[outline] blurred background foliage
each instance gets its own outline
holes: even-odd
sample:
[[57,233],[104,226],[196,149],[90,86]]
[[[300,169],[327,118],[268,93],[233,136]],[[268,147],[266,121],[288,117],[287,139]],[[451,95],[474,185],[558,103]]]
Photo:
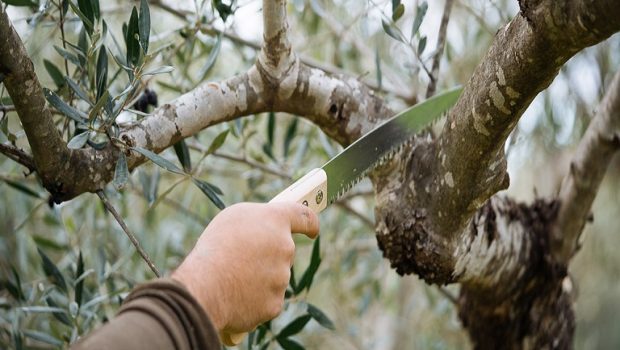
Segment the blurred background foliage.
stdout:
[[[95,147],[102,137],[91,129],[107,121],[122,125],[141,118],[158,104],[167,102],[207,81],[222,80],[246,69],[254,62],[262,34],[260,0],[150,1],[150,45],[130,46],[133,6],[142,18],[140,2],[120,1],[2,0],[28,50],[42,84],[76,110],[89,114],[103,95],[119,98],[96,115],[88,136],[74,140],[74,146]],[[24,168],[0,155],[0,348],[62,348],[111,317],[133,285],[155,277],[95,194],[85,194],[69,202],[53,206],[34,175],[24,176]],[[468,337],[461,329],[452,300],[459,288],[428,286],[414,276],[398,277],[378,250],[373,233],[373,194],[369,181],[360,182],[344,199],[321,214],[322,243],[314,245],[308,239],[296,238],[298,249],[294,271],[297,277],[282,315],[253,333],[239,348],[276,348],[399,349],[469,349]],[[208,185],[209,198],[185,175],[174,174],[150,162],[106,187],[106,194],[162,273],[173,271],[211,218],[218,213],[216,196],[226,205],[242,201],[267,201],[308,169],[319,166],[342,149],[313,125],[295,115],[273,114],[255,115],[209,128],[160,155]],[[332,72],[346,72],[375,86],[396,111],[425,95],[444,2],[364,0],[290,0],[288,4],[292,46],[305,61],[318,62]],[[572,152],[588,124],[614,70],[620,66],[620,39],[618,35],[577,55],[561,71],[550,88],[536,98],[507,143],[511,184],[506,193],[525,201],[555,194],[566,171]],[[620,161],[615,157],[593,207],[594,222],[586,227],[582,249],[570,266],[576,293],[577,336],[574,344],[580,349],[619,349],[618,316],[620,312],[620,257],[615,248],[619,246]],[[516,0],[455,0],[439,76],[439,89],[465,83],[486,51],[497,30],[519,12]],[[28,149],[27,141],[4,88],[0,85],[0,141]],[[58,126],[68,141],[79,136],[79,124],[58,113]],[[313,277],[312,289],[298,290],[308,265],[307,282]],[[100,58],[102,45],[107,48],[106,61]],[[70,86],[65,75],[83,91]],[[101,87],[104,66],[107,77]]]

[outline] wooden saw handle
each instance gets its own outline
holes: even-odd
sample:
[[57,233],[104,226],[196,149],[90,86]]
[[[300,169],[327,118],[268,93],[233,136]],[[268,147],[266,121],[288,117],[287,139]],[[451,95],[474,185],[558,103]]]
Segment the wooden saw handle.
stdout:
[[[294,202],[306,205],[316,213],[320,212],[327,207],[327,174],[323,169],[317,168],[311,171],[274,197],[270,202]],[[245,337],[247,333],[233,333],[222,331],[220,334],[220,339],[224,345],[229,346],[238,345]]]
[[274,197],[270,202],[294,202],[306,205],[316,213],[318,213],[327,207],[327,174],[322,168],[316,168],[311,171]]

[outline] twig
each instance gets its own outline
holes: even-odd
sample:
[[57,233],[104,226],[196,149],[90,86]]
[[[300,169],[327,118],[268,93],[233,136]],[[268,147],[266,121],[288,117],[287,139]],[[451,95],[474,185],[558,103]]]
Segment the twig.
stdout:
[[14,105],[0,105],[0,112],[4,113],[11,112],[17,111]]
[[[165,197],[161,199],[162,203],[184,214],[194,220],[199,224],[205,226],[210,222],[204,219],[203,217],[196,213],[186,208],[179,202],[169,198]],[[134,192],[139,192],[136,188]]]
[[443,295],[451,302],[455,305],[458,305],[458,301],[457,297],[456,297],[444,287],[440,286],[438,286],[438,291]]
[[[288,180],[292,180],[292,175],[277,169],[274,169],[264,164],[254,161],[243,156],[238,156],[219,152],[215,152],[210,155],[220,158],[230,160],[236,162],[245,164],[253,168],[261,169],[262,171]],[[207,148],[199,144],[195,143],[188,143],[188,147],[195,150],[203,153],[207,151]]]
[[431,97],[435,93],[437,84],[439,70],[441,59],[443,55],[445,43],[446,34],[450,16],[451,10],[453,6],[454,0],[446,0],[444,8],[443,16],[441,22],[439,30],[435,54],[433,60],[430,77],[430,81],[427,89],[426,98]]
[[9,144],[0,144],[0,152],[9,158],[18,163],[26,167],[31,174],[37,170],[33,157],[22,150],[16,147]]
[[[362,80],[364,76],[359,76],[358,79],[371,89],[379,92],[383,92],[394,96],[409,104],[415,104],[416,96],[405,87],[400,88],[389,86],[385,84],[379,85],[375,80]],[[315,13],[327,24],[327,28],[337,37],[346,40],[347,33],[357,20],[367,12],[363,11],[352,17],[354,21],[346,25],[341,24],[340,19],[337,20],[332,17],[328,11],[320,12]],[[311,67],[319,69],[331,74],[336,75],[355,76],[355,74],[328,63],[319,61],[312,58],[299,55],[301,62]],[[353,36],[350,41],[355,48],[361,55],[366,56],[373,54],[364,43]],[[325,36],[322,40],[312,45],[313,47],[320,46],[321,41],[328,40],[329,36]]]
[[348,202],[344,201],[337,201],[335,204],[344,209],[344,210],[360,219],[364,224],[373,230],[374,230],[375,226],[374,222],[370,219],[361,213],[360,213],[351,207]]
[[24,182],[33,183],[36,181],[38,181],[33,178],[25,178],[21,175],[6,173],[0,173],[0,181]]
[[187,19],[187,16],[191,14],[190,12],[187,12],[175,9],[165,4],[160,0],[150,0],[150,4],[160,8],[161,9],[183,20]]
[[97,194],[106,208],[113,216],[119,224],[130,240],[142,258],[147,264],[157,277],[160,277],[161,275],[159,271],[142,247],[135,235],[131,233],[122,218],[111,204],[101,189]]
[[[391,27],[396,31],[401,38],[401,42],[409,48],[416,58],[420,66],[425,73],[430,77],[432,72],[426,66],[419,53],[416,47],[413,46],[411,42],[407,43],[403,42],[406,37],[402,31],[398,26]],[[369,3],[373,5],[377,10],[379,10],[384,20],[392,21],[391,16],[388,16],[375,1],[369,0]]]
[[476,20],[482,29],[483,28],[488,34],[493,35],[495,34],[495,30],[489,27],[484,16],[475,11],[466,1],[461,0],[456,4],[460,6],[467,12],[476,19]]
[[192,211],[186,208],[180,203],[179,202],[169,198],[163,198],[162,202],[172,208],[184,214],[193,219],[198,223],[201,225],[206,226],[209,222],[210,221],[206,220],[199,215]]
[[293,176],[288,173],[272,168],[264,164],[254,161],[243,156],[237,156],[220,152],[216,152],[212,154],[213,156],[245,164],[251,167],[259,169],[267,173],[280,177],[284,179],[291,180]]
[[[60,15],[60,21],[59,25],[60,29],[63,48],[64,49],[66,50],[66,43],[64,27],[65,21],[64,12],[62,8],[62,2],[58,2],[58,8]],[[64,65],[66,76],[68,77],[70,76],[69,71],[68,65],[68,61],[65,57],[64,60]],[[73,91],[74,90],[70,89],[70,94],[71,96],[70,100],[70,104],[71,104],[73,97]]]

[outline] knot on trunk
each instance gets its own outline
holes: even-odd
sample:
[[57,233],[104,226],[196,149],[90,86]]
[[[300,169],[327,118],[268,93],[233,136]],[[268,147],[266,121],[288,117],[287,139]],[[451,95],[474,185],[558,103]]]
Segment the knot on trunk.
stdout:
[[429,138],[420,136],[406,146],[391,160],[371,174],[371,179],[375,185],[377,204],[375,208],[376,234],[379,247],[394,269],[401,275],[415,273],[429,283],[444,284],[452,282],[453,260],[445,241],[441,237],[432,234],[427,209],[423,207],[414,185],[411,173],[411,159],[415,157],[416,153],[426,153],[430,142]]
[[[551,259],[549,242],[550,228],[556,216],[558,207],[557,202],[539,199],[529,206],[505,199],[500,211],[496,209],[495,215],[507,217],[511,220],[518,220],[526,228],[529,238],[527,259],[518,264],[525,271],[512,280],[500,279],[500,285],[491,286],[470,281],[463,284],[458,304],[460,319],[470,335],[475,349],[537,349],[541,348],[554,349],[571,349],[575,323],[572,307],[572,284],[567,274],[567,267],[558,265]],[[497,231],[496,227],[484,227],[488,231]],[[485,206],[485,211],[492,210],[490,206]],[[488,236],[492,232],[483,232]]]

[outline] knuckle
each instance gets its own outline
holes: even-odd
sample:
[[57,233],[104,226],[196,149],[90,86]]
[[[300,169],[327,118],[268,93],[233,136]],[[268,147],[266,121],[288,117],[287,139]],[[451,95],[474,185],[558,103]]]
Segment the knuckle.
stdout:
[[279,256],[280,261],[284,264],[286,262],[289,266],[293,262],[295,255],[295,245],[293,241],[292,243],[292,239],[290,240],[286,240],[288,241],[282,243],[280,249],[280,258]]
[[288,286],[288,281],[289,283],[291,273],[289,267],[285,267],[287,268],[283,268],[283,272],[279,282],[278,285],[278,293],[282,293],[283,294]]
[[246,204],[248,203],[236,203],[232,205],[225,208],[220,214],[221,216],[233,215],[238,212],[242,212],[247,209],[246,208]]
[[293,239],[291,235],[287,235],[286,238],[282,244],[282,246],[284,253],[288,256],[294,256],[295,250],[295,244]]
[[269,319],[272,319],[278,316],[281,312],[283,308],[283,300],[278,299],[272,303],[268,310],[268,314],[267,315]]
[[286,232],[282,230],[277,230],[276,237],[274,242],[274,246],[278,254],[282,255],[286,255],[290,254],[291,249],[294,250],[294,242],[292,242],[292,238],[290,234],[286,234]]
[[275,217],[281,219],[285,217],[287,212],[286,211],[286,204],[284,203],[273,203],[272,202],[270,211],[272,212]]

